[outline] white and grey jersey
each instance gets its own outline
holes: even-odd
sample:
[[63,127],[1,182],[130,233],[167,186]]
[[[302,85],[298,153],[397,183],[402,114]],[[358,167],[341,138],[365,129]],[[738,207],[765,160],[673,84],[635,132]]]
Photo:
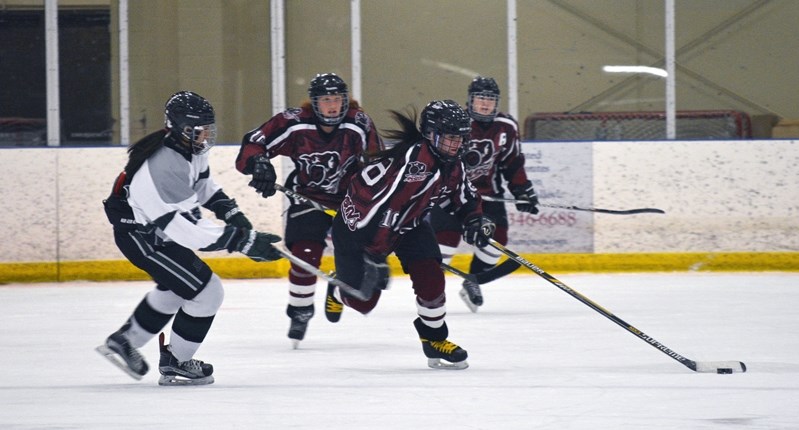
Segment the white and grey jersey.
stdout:
[[200,207],[222,188],[210,178],[207,154],[197,155],[182,153],[168,146],[163,146],[150,156],[134,175],[130,183],[128,202],[132,209],[137,223],[149,227],[156,227],[156,235],[166,241],[172,241],[189,249],[198,250],[213,244],[225,234],[225,227],[212,221],[200,218]]

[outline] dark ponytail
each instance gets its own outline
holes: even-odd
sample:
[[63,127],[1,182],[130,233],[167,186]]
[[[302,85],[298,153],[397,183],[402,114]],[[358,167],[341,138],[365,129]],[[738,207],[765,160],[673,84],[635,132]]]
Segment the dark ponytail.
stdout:
[[167,134],[167,129],[162,129],[146,136],[129,146],[127,150],[129,157],[128,161],[125,167],[125,171],[128,178],[132,178],[133,176],[143,164],[146,159],[150,157],[153,153],[163,145],[164,138]]
[[385,130],[381,134],[386,141],[393,142],[390,148],[379,152],[368,154],[368,160],[371,161],[387,158],[395,157],[405,153],[409,147],[424,139],[423,135],[416,125],[417,121],[418,115],[415,109],[412,108],[404,113],[394,110],[388,111],[391,116],[399,125],[398,129]]

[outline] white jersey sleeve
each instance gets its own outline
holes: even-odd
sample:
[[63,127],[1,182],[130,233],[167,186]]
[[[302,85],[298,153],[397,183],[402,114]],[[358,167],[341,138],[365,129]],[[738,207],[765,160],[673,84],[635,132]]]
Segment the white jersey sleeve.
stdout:
[[199,219],[201,195],[206,201],[219,188],[208,176],[207,156],[192,156],[190,160],[171,148],[163,147],[147,159],[131,180],[129,202],[137,222],[143,225],[157,227],[157,232],[163,239],[173,241],[189,249],[197,250],[213,244],[224,234],[225,228],[209,220]]

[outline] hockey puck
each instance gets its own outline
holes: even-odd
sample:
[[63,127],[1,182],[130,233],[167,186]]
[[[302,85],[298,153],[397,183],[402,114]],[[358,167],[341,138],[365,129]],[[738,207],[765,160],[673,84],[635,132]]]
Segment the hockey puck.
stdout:
[[731,368],[718,368],[717,371],[718,374],[731,374],[733,373],[733,369]]

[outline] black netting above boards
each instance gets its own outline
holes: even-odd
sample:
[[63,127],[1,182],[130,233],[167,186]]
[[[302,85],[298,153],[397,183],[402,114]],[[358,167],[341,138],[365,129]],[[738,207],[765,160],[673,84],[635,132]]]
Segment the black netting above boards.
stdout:
[[[593,112],[591,113],[538,113],[528,116],[525,120],[524,140],[551,141],[598,141],[621,140],[666,140],[666,112]],[[743,139],[752,137],[751,121],[748,114],[736,111],[677,111],[676,116],[676,138],[686,140],[717,139]]]

